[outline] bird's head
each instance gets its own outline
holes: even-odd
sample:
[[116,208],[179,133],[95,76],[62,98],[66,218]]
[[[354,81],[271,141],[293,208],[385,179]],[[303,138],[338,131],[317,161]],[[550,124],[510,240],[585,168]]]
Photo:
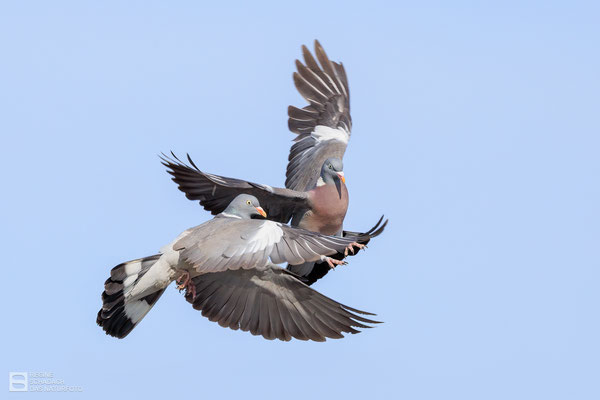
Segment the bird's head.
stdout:
[[255,216],[259,216],[266,219],[267,215],[266,212],[261,207],[257,198],[251,195],[245,194],[241,194],[236,196],[228,206],[223,212],[224,213],[232,215],[237,216],[243,219],[250,219]]
[[344,183],[345,185],[345,178],[343,170],[343,163],[341,159],[335,158],[328,158],[323,164],[321,170],[321,178],[325,184],[335,184],[341,199],[341,184]]

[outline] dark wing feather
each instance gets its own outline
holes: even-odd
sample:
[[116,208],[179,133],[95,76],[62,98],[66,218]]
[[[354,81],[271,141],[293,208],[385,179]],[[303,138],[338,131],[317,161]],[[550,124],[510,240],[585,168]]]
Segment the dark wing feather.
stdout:
[[162,164],[168,168],[167,172],[173,176],[172,180],[177,184],[179,189],[191,200],[199,200],[201,205],[208,211],[215,215],[222,212],[236,196],[243,193],[254,195],[268,214],[268,219],[279,222],[287,223],[293,214],[308,207],[308,197],[306,193],[294,191],[289,189],[277,188],[233,178],[229,178],[211,174],[204,172],[197,168],[188,154],[189,165],[183,162],[172,153],[172,158],[163,154],[161,158]]
[[[299,265],[288,265],[287,270],[298,275],[301,280],[309,286],[325,276],[331,269],[327,262],[316,262],[314,263],[306,263]],[[368,237],[370,238],[361,244],[367,244],[371,238],[378,236],[383,232],[388,222],[388,220],[382,223],[384,216],[382,216],[375,226],[374,226],[367,232],[363,233],[348,231],[343,231],[342,237],[346,238],[359,237]],[[343,255],[340,252],[329,257],[340,260],[343,259]],[[360,251],[359,249],[355,249],[355,254],[349,253],[348,256],[354,255]]]
[[269,340],[276,339],[288,342],[292,337],[301,340],[324,341],[328,338],[342,338],[344,333],[358,333],[357,328],[369,328],[368,324],[379,323],[357,314],[373,315],[344,305],[325,296],[304,284],[287,271],[273,266],[264,269],[231,270],[201,275],[192,279],[196,289],[196,298],[192,297],[191,293],[186,293],[186,300],[191,303],[195,309],[202,311],[202,315],[224,327],[236,330],[248,331],[255,335],[260,335]]
[[347,77],[343,65],[330,61],[319,42],[315,40],[315,52],[318,63],[305,45],[302,48],[305,64],[296,59],[297,71],[293,75],[295,85],[300,94],[310,103],[302,109],[292,106],[288,106],[288,125],[290,130],[298,135],[290,151],[286,175],[286,187],[293,190],[306,191],[312,189],[318,179],[322,165],[327,158],[337,158],[342,159],[351,133],[352,123],[350,112],[349,93]]

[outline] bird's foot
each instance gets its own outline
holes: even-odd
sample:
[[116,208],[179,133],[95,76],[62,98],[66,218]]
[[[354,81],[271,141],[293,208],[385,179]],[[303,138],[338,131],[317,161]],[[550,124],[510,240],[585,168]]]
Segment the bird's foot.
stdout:
[[187,271],[181,271],[181,272],[179,276],[176,281],[177,285],[177,289],[180,291],[186,288],[187,287],[189,283],[191,278],[189,272]]
[[353,254],[355,254],[355,252],[354,247],[356,247],[360,250],[365,248],[367,246],[356,242],[352,242],[345,250],[343,255],[348,256],[349,251],[350,252]]
[[192,284],[191,277],[188,271],[182,271],[180,275],[176,280],[177,288],[180,292],[185,289],[186,291],[186,295],[190,294],[193,300],[195,299],[196,295],[195,285]]
[[331,258],[332,257],[325,257],[324,259],[328,264],[330,268],[331,269],[335,269],[335,266],[338,265],[346,265],[347,263],[347,262]]

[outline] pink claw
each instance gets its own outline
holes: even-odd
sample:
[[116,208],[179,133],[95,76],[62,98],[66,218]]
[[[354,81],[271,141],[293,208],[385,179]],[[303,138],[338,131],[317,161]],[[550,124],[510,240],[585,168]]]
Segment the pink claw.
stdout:
[[348,255],[349,250],[352,254],[355,254],[354,246],[360,249],[364,249],[366,246],[362,244],[356,243],[358,242],[354,242],[350,244],[349,244],[347,248],[345,249],[344,254],[345,256],[349,256]]
[[325,260],[328,264],[330,268],[331,269],[335,269],[335,266],[338,265],[344,265],[348,264],[344,261],[337,260],[329,257],[326,257]]
[[191,277],[188,271],[182,271],[180,276],[179,277],[176,281],[177,285],[178,284],[177,288],[180,292],[185,289],[186,291],[186,295],[189,294],[192,296],[192,301],[194,300],[196,296],[196,292],[195,285],[193,285],[191,281]]

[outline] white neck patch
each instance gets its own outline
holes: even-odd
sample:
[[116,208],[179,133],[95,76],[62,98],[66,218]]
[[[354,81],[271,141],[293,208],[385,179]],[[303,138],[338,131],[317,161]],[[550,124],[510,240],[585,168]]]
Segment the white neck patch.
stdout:
[[220,214],[226,217],[230,218],[243,219],[239,216],[228,213],[223,212]]

